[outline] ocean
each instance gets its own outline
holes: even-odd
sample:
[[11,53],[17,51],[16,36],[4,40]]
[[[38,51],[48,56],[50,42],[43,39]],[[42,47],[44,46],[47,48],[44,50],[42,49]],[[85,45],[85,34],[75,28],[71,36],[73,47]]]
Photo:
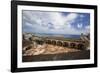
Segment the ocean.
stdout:
[[80,38],[80,35],[64,35],[65,38],[73,38],[77,39]]
[[80,35],[75,35],[63,34],[36,34],[37,36],[46,37],[60,37],[69,38],[73,38],[77,39],[80,38]]

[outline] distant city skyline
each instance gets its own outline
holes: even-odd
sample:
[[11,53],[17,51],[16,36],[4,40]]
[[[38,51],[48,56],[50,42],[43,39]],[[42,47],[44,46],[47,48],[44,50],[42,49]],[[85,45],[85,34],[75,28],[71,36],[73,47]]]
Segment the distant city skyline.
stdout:
[[23,32],[37,33],[41,33],[42,35],[42,33],[51,34],[67,34],[80,35],[82,33],[86,34],[90,32],[90,14],[88,13],[80,13],[64,12],[54,12],[40,11],[24,10],[22,12],[22,28]]

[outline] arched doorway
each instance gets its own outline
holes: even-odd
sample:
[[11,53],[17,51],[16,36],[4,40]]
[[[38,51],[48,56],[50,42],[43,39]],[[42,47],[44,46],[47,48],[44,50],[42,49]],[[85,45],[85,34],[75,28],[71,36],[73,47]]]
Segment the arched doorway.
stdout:
[[80,50],[84,50],[85,49],[85,45],[81,44],[78,44],[77,48]]
[[71,48],[75,48],[76,44],[74,43],[70,43],[70,46]]
[[56,41],[52,41],[52,44],[55,45],[56,45]]
[[60,41],[58,41],[57,44],[57,46],[62,46],[62,42]]
[[63,47],[68,47],[68,43],[67,42],[63,42]]

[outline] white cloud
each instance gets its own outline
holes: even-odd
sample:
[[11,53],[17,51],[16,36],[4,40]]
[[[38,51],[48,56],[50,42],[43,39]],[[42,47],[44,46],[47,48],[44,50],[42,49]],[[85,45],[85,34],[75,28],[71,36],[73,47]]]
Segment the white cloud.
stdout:
[[83,18],[85,16],[82,14],[80,14],[80,17]]
[[76,25],[78,26],[77,27],[80,29],[81,29],[83,25],[84,24],[80,23]]
[[78,16],[78,14],[76,13],[71,13],[66,16],[66,21],[69,22],[73,22]]
[[[54,33],[69,34],[81,34],[81,33],[86,31],[83,30],[79,31],[71,27],[71,25],[79,15],[80,14],[75,13],[71,13],[65,16],[61,16],[63,15],[59,12],[46,12],[32,11],[23,11],[23,22],[24,22],[23,26],[24,26],[28,25],[26,26],[29,26],[31,31],[39,33]],[[81,28],[82,26],[82,24],[78,24],[78,27]],[[50,29],[51,27],[52,25],[52,29]],[[27,24],[25,25],[25,22]]]
[[90,30],[90,26],[88,24],[85,28],[85,29]]
[[27,22],[26,21],[25,25],[31,27],[33,27],[33,25]]

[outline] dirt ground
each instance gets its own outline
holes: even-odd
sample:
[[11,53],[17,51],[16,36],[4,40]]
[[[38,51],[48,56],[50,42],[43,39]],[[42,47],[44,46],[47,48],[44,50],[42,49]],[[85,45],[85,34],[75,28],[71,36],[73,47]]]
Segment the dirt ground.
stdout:
[[39,45],[36,47],[32,46],[31,49],[25,50],[23,56],[31,56],[38,55],[43,54],[41,55],[48,54],[54,54],[65,53],[74,52],[81,51],[77,49],[64,47],[52,45],[46,44],[43,45]]
[[25,51],[23,47],[23,50],[24,52],[22,56],[22,61],[24,62],[28,62],[43,61],[48,61],[63,60],[70,60],[85,59],[89,59],[90,57],[90,50],[79,50],[77,49],[64,47],[58,46],[47,44],[42,44],[44,45],[39,45],[35,46],[31,45],[31,48],[26,50]]

